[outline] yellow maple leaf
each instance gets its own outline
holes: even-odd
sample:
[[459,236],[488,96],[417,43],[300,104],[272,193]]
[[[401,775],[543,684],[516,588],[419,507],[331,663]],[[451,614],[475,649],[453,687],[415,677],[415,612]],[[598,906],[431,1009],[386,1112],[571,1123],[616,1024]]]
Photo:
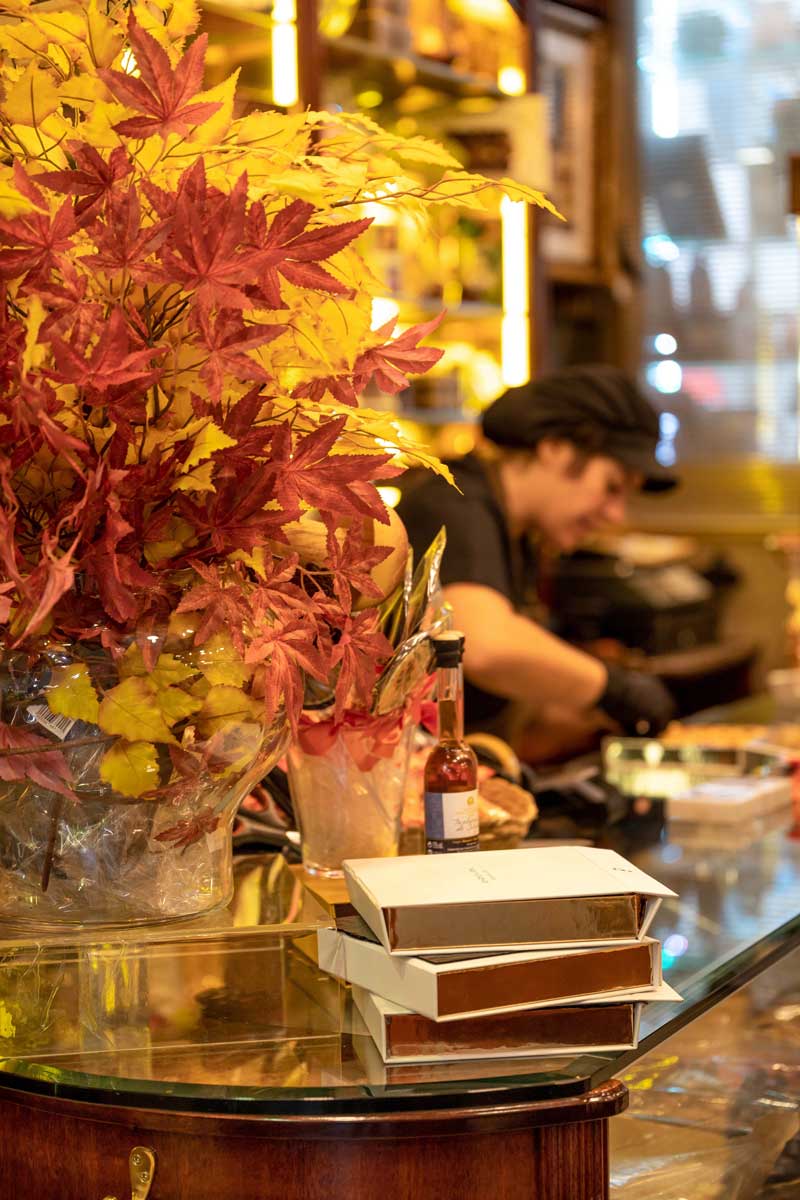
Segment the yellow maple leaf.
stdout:
[[86,113],[80,127],[80,135],[82,140],[93,145],[98,150],[112,150],[121,144],[119,136],[112,127],[131,114],[126,107],[118,103],[99,99]]
[[245,663],[233,644],[229,635],[220,632],[215,634],[195,651],[194,657],[199,669],[211,685],[230,685],[236,688],[241,688],[253,674],[253,667]]
[[183,476],[174,482],[171,490],[209,492],[217,492],[212,480],[212,476],[215,466],[210,460]]
[[85,663],[77,662],[53,669],[53,685],[47,689],[46,696],[48,706],[54,714],[95,724],[98,718],[99,708],[98,698]]
[[39,31],[48,43],[74,50],[75,44],[83,39],[86,27],[84,15],[79,5],[73,6],[73,11],[68,11],[70,6],[65,5],[63,9],[56,11],[49,10],[43,5],[31,9],[27,15],[27,19],[33,27]]
[[47,313],[39,297],[34,294],[29,298],[28,305],[25,345],[22,362],[23,374],[28,374],[34,365],[38,363],[46,352],[46,347],[37,347],[38,335]]
[[145,542],[143,548],[146,559],[152,565],[177,554],[191,546],[195,542],[194,533],[194,527],[188,522],[176,516],[172,516],[164,527],[162,537],[159,541]]
[[183,465],[181,473],[187,473],[195,466],[205,459],[209,458],[219,450],[236,445],[236,439],[230,437],[212,421],[208,421],[195,437],[193,447]]
[[16,123],[12,128],[15,140],[24,151],[25,158],[42,160],[49,164],[55,160],[62,161],[63,155],[59,148],[62,142],[68,137],[74,136],[74,129],[71,122],[67,122],[59,110],[50,114],[37,126]]
[[59,106],[60,100],[57,88],[52,77],[47,70],[41,69],[37,63],[31,63],[16,82],[8,89],[0,111],[11,124],[37,127]]
[[311,125],[305,113],[285,114],[270,110],[261,110],[249,114],[234,122],[229,135],[230,143],[238,149],[255,150],[262,148],[272,152],[280,151],[288,162],[294,155],[302,152],[307,146]]
[[420,136],[404,139],[387,137],[386,132],[382,131],[377,143],[381,150],[398,158],[401,162],[416,163],[460,169],[461,165],[456,158],[436,141]]
[[513,200],[524,200],[536,206],[544,209],[560,219],[565,220],[564,216],[558,210],[542,192],[504,177],[497,186]]
[[239,73],[239,68],[222,83],[193,97],[192,103],[205,103],[212,102],[219,103],[222,107],[203,123],[193,128],[187,139],[191,143],[199,143],[203,145],[210,146],[222,141],[232,122],[235,96]]
[[169,3],[152,4],[140,0],[133,6],[137,22],[167,50],[174,44],[195,31],[199,21],[199,13],[195,0],[173,0]]
[[252,553],[242,550],[234,551],[229,557],[231,562],[241,561],[251,569],[261,579],[266,579],[265,555],[263,546],[255,546]]
[[128,678],[107,692],[100,705],[97,723],[104,732],[118,735],[130,741],[143,740],[175,744],[176,740],[166,723],[158,703],[157,691],[151,680],[137,676]]
[[99,772],[101,779],[110,784],[115,791],[122,795],[137,797],[157,787],[159,782],[159,774],[156,748],[152,743],[145,741],[129,741],[121,739],[107,750],[100,763]]
[[14,187],[8,175],[4,171],[0,177],[0,216],[10,218],[31,210],[34,205]]
[[73,108],[83,111],[91,109],[98,99],[98,87],[97,80],[88,74],[84,76],[73,76],[66,80],[58,89],[59,100]]
[[157,702],[166,722],[172,725],[199,711],[202,706],[202,700],[191,695],[177,687],[158,688],[157,695]]
[[140,648],[137,643],[131,643],[119,664],[120,678],[143,677],[151,681],[155,689],[165,688],[182,683],[197,674],[197,669],[183,662],[172,654],[162,652],[157,658],[152,672],[147,671]]
[[106,68],[111,66],[122,47],[124,39],[121,31],[100,8],[97,0],[90,0],[86,10],[86,43],[92,63],[99,68]]
[[0,51],[5,51],[11,61],[19,65],[26,64],[43,52],[48,40],[45,35],[26,22],[20,22],[0,23]]
[[211,686],[205,697],[197,718],[198,728],[203,736],[207,737],[214,733],[233,725],[252,724],[260,717],[263,711],[263,706],[254,701],[239,688],[227,685]]

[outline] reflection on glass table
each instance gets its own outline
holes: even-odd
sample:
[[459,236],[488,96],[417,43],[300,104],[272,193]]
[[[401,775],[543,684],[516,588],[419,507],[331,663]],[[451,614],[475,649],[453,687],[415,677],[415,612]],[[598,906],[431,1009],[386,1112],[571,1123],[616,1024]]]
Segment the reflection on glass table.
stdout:
[[681,1005],[652,1005],[646,1010],[639,1050],[579,1057],[468,1061],[444,1065],[384,1066],[341,984],[320,972],[312,960],[315,927],[330,922],[325,911],[297,882],[297,874],[279,859],[243,859],[231,914],[101,941],[5,940],[0,946],[0,1080],[13,1087],[98,1101],[126,1104],[226,1112],[369,1111],[483,1103],[500,1089],[505,1099],[546,1099],[583,1092],[626,1069],[629,1063],[800,942],[800,843],[776,832],[743,854],[687,849],[666,841],[632,856],[641,867],[679,892],[680,899],[663,904],[652,933],[663,941],[665,978],[686,997]]
[[610,1124],[612,1195],[615,1200],[673,1200],[681,1196],[697,1200],[795,1200],[800,1193],[800,951],[795,950],[723,1002],[631,1065],[622,1075],[630,1093],[630,1110]]

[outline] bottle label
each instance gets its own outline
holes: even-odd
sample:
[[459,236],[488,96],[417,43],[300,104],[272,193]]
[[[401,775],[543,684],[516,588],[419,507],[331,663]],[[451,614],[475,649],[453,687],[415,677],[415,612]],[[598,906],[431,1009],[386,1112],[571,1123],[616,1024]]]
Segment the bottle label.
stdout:
[[479,824],[478,791],[474,790],[442,793],[425,791],[425,826],[427,849],[431,852],[478,848]]

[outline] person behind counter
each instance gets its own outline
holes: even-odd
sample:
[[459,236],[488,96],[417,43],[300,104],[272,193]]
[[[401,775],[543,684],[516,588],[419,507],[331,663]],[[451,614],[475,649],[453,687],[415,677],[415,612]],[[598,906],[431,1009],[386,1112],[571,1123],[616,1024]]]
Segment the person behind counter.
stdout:
[[416,556],[422,554],[443,523],[448,533],[442,568],[443,597],[453,606],[455,626],[465,633],[465,713],[467,729],[507,733],[510,713],[521,706],[532,716],[557,711],[581,718],[598,709],[630,734],[656,735],[675,714],[672,699],[658,678],[609,665],[559,639],[520,611],[532,567],[531,540],[569,553],[596,530],[623,523],[629,498],[639,490],[665,491],[678,482],[654,457],[659,436],[659,417],[632,381],[617,367],[597,366],[564,369],[503,393],[482,415],[483,442],[477,450],[449,464],[460,492],[438,476],[406,476],[398,509]]

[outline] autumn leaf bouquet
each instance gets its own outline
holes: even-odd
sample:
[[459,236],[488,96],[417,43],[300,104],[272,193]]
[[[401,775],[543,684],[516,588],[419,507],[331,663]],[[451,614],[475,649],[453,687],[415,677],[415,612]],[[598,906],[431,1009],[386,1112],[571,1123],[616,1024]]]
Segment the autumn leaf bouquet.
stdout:
[[[441,351],[419,344],[434,326],[372,328],[372,297],[381,289],[358,249],[370,227],[370,205],[487,204],[495,184],[464,172],[441,148],[421,137],[402,142],[363,117],[258,112],[237,116],[234,77],[209,91],[202,88],[206,36],[197,36],[198,14],[187,0],[4,0],[0,22],[0,622],[0,902],[11,916],[59,920],[116,920],[197,911],[223,900],[229,880],[220,877],[234,805],[280,754],[297,724],[307,686],[321,688],[339,715],[368,707],[377,674],[391,653],[378,606],[400,582],[406,559],[403,529],[381,501],[376,484],[411,464],[437,466],[384,415],[357,408],[357,396],[371,383],[392,394],[436,362]],[[545,204],[538,194],[517,188],[512,194]]]

